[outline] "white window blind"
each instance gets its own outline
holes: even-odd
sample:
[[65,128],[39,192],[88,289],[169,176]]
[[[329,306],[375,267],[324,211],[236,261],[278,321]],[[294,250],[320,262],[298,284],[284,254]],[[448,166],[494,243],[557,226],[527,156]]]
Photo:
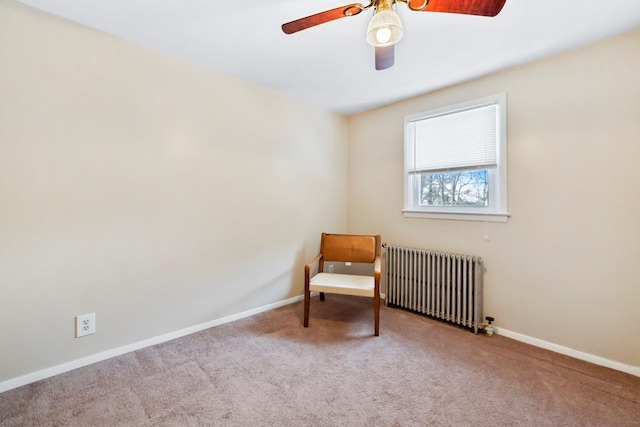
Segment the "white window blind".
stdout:
[[407,163],[408,172],[414,172],[418,173],[475,168],[489,168],[497,166],[497,121],[498,105],[493,103],[488,105],[483,105],[464,110],[448,112],[444,114],[420,118],[408,123],[409,140],[413,140],[413,147],[407,153],[408,159]]

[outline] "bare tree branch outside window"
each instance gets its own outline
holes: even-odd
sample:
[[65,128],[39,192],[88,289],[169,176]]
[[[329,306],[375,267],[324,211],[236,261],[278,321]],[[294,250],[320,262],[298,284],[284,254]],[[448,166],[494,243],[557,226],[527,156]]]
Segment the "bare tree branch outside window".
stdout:
[[420,193],[420,206],[471,206],[484,207],[488,206],[488,169],[479,170],[436,173],[424,173],[420,175],[421,190]]

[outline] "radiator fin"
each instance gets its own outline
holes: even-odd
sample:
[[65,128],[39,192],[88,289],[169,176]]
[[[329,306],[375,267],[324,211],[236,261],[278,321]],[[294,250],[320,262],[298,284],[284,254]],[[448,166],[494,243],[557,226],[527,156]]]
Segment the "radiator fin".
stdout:
[[477,334],[482,321],[482,291],[484,267],[480,257],[390,245],[386,245],[386,305],[403,308],[440,319],[472,329]]

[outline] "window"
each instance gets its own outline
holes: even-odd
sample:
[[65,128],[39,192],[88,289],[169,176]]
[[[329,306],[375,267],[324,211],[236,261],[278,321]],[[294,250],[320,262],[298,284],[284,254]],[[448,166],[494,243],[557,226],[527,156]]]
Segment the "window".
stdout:
[[506,161],[506,94],[500,94],[489,97],[410,116],[405,118],[405,197],[404,216],[411,217],[477,220],[507,222]]

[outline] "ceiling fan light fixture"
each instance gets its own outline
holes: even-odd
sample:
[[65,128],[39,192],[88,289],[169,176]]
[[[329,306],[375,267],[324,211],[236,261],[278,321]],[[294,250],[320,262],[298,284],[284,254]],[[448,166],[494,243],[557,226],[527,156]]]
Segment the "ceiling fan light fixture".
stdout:
[[399,17],[392,9],[383,9],[377,11],[369,22],[366,38],[368,43],[376,47],[383,47],[390,46],[398,42],[403,37],[403,28]]

